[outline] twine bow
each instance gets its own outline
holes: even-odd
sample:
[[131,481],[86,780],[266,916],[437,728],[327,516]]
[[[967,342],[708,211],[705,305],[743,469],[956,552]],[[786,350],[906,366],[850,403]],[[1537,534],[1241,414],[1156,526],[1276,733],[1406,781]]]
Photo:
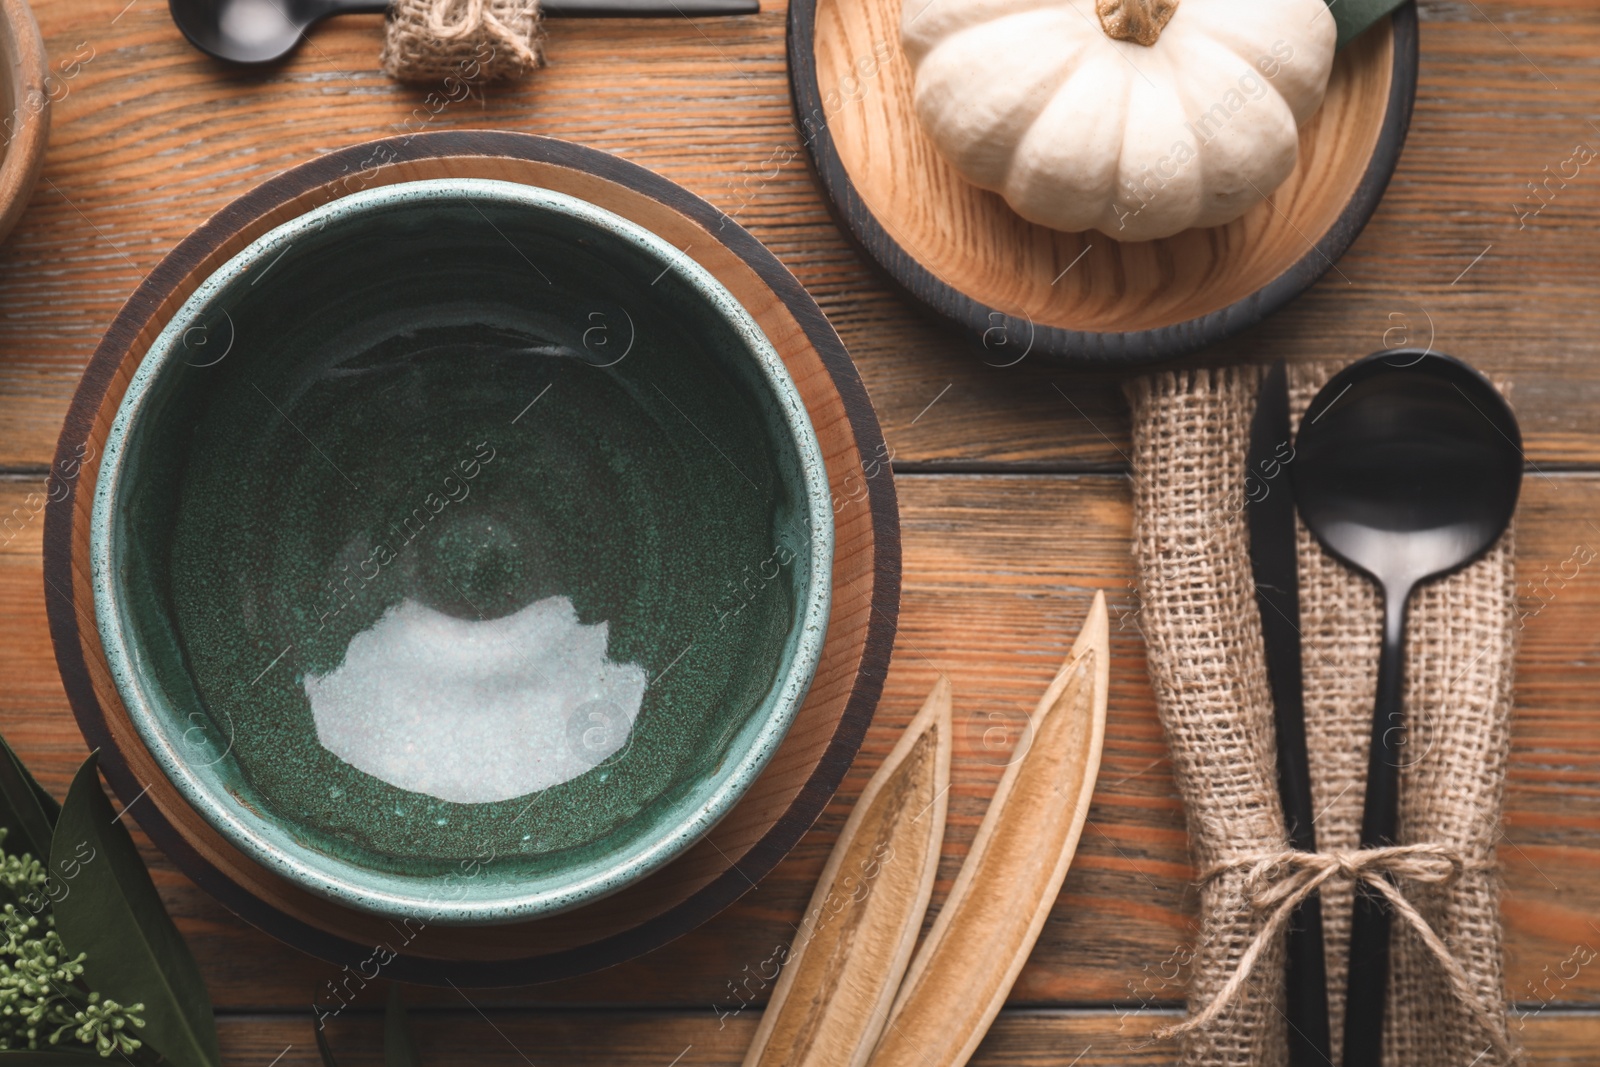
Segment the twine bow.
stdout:
[[[1494,1007],[1483,1001],[1463,966],[1423,916],[1394,884],[1394,879],[1432,885],[1447,885],[1470,868],[1459,850],[1438,844],[1418,844],[1346,851],[1308,852],[1289,850],[1251,854],[1220,863],[1203,872],[1206,883],[1232,871],[1245,870],[1242,889],[1253,911],[1271,912],[1224,985],[1203,1010],[1182,1023],[1162,1029],[1155,1036],[1159,1039],[1177,1036],[1210,1025],[1237,998],[1262,955],[1286,927],[1295,908],[1321,886],[1335,877],[1346,878],[1383,896],[1395,914],[1412,928],[1442,968],[1457,999],[1466,1006],[1501,1055],[1511,1062],[1520,1058]],[[1486,869],[1482,862],[1471,864],[1470,869]]]
[[[438,0],[430,6],[427,15],[427,28],[429,33],[441,40],[451,41],[483,32],[514,54],[526,65],[537,66],[540,61],[539,53],[531,47],[526,40],[497,16],[490,8],[487,0]],[[529,0],[528,8],[536,7],[537,0]],[[457,15],[453,21],[447,21],[452,14]]]

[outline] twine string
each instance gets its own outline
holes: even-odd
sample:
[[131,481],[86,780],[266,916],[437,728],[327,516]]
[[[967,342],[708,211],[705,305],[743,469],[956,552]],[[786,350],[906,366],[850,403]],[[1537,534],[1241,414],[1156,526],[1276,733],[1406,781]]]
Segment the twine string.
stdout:
[[1495,1009],[1483,1000],[1466,970],[1429,923],[1396,886],[1396,880],[1432,885],[1447,885],[1469,868],[1460,851],[1440,844],[1417,844],[1366,849],[1311,852],[1288,850],[1252,853],[1222,862],[1205,871],[1202,879],[1208,883],[1228,873],[1244,870],[1243,891],[1252,910],[1270,913],[1222,988],[1202,1010],[1185,1021],[1156,1032],[1157,1039],[1171,1038],[1210,1025],[1238,998],[1260,958],[1284,930],[1297,906],[1332,878],[1347,879],[1384,897],[1395,915],[1413,930],[1441,967],[1454,994],[1488,1036],[1494,1048],[1510,1062],[1520,1058]]
[[452,41],[484,32],[528,64],[538,65],[539,56],[526,40],[497,16],[485,0],[437,0],[428,7],[426,24],[429,34],[443,41]]

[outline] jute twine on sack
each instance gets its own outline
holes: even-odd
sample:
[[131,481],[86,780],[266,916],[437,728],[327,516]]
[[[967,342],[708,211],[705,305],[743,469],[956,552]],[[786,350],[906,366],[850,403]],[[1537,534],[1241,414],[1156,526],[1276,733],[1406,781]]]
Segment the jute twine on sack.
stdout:
[[447,94],[453,89],[450,81],[466,85],[520,76],[542,65],[543,37],[538,0],[393,0],[387,16],[381,64],[384,71],[401,82],[438,82]]
[[[1413,595],[1408,631],[1405,706],[1409,726],[1402,773],[1399,847],[1364,851],[1357,848],[1382,621],[1376,587],[1327,556],[1301,524],[1298,542],[1304,696],[1319,852],[1311,856],[1288,850],[1277,789],[1274,728],[1244,511],[1246,451],[1260,376],[1259,367],[1160,373],[1131,383],[1136,560],[1150,673],[1185,807],[1200,880],[1200,934],[1189,987],[1191,1018],[1173,1031],[1192,1067],[1278,1067],[1288,1058],[1283,1007],[1284,925],[1295,903],[1313,889],[1322,895],[1335,1057],[1340,1043],[1352,890],[1357,879],[1388,895],[1393,913],[1385,1067],[1454,1067],[1508,1063],[1518,1057],[1506,1026],[1494,857],[1508,752],[1512,675],[1517,632],[1511,533],[1474,565]],[[1334,366],[1292,368],[1291,395],[1296,421]],[[1265,481],[1268,492],[1289,492],[1288,475]]]

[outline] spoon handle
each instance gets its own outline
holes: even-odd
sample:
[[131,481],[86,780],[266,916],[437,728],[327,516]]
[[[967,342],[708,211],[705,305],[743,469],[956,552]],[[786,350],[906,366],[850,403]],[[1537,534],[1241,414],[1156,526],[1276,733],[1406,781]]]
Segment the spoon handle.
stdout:
[[[1393,844],[1397,829],[1401,749],[1405,742],[1403,704],[1405,616],[1410,590],[1385,589],[1385,629],[1380,661],[1360,843],[1363,849]],[[1380,1067],[1389,964],[1390,914],[1386,903],[1376,891],[1358,881],[1353,908],[1344,1027],[1343,1067]]]
[[316,15],[317,19],[338,15],[357,14],[382,14],[387,12],[390,0],[320,0],[321,12]]
[[693,17],[755,14],[760,12],[760,0],[545,0],[541,7],[544,14],[551,17]]

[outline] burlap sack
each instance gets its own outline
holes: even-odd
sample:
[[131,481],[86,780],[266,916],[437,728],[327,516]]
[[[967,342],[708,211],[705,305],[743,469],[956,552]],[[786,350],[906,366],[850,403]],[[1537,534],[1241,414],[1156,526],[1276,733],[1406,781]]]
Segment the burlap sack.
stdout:
[[[1201,1067],[1285,1064],[1281,914],[1291,892],[1321,877],[1335,1054],[1340,1040],[1352,882],[1364,855],[1356,852],[1381,628],[1380,603],[1373,586],[1326,555],[1301,525],[1299,557],[1304,694],[1320,855],[1288,864],[1276,776],[1273,720],[1243,512],[1245,460],[1260,371],[1258,367],[1161,373],[1132,383],[1136,565],[1150,672],[1183,800],[1200,883],[1200,932],[1189,989],[1192,1029],[1179,1035],[1184,1063]],[[1401,848],[1385,860],[1413,916],[1394,918],[1384,1067],[1488,1067],[1513,1057],[1505,1023],[1494,855],[1508,750],[1515,625],[1513,556],[1509,533],[1485,559],[1415,595],[1408,630],[1406,712],[1410,726],[1399,819]],[[1293,368],[1292,400],[1296,421],[1333,366]]]
[[438,84],[445,99],[453,100],[458,87],[519,76],[541,65],[543,37],[538,0],[392,0],[386,21],[385,39],[380,58],[383,71],[401,81]]

